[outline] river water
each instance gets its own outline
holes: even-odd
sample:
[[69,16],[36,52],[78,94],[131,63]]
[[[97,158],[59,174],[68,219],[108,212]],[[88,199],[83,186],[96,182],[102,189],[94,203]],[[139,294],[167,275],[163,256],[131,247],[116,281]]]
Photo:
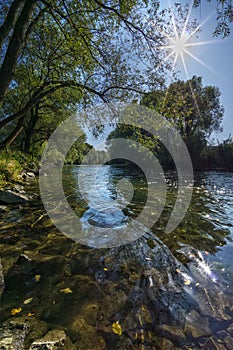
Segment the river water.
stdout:
[[[227,173],[205,172],[196,174],[192,200],[184,219],[172,233],[165,233],[165,228],[175,202],[178,186],[175,174],[168,172],[165,176],[167,190],[165,206],[158,220],[150,227],[137,223],[137,217],[143,210],[145,203],[154,207],[151,216],[160,211],[160,203],[147,203],[148,185],[144,176],[138,169],[107,165],[102,167],[86,166],[66,166],[63,172],[63,185],[68,202],[80,220],[78,237],[86,236],[87,231],[91,245],[100,242],[100,249],[71,239],[59,231],[52,223],[45,211],[39,197],[31,203],[2,214],[0,243],[1,247],[1,256],[6,285],[1,302],[0,321],[24,316],[26,320],[37,319],[51,329],[63,328],[77,349],[218,349],[233,349],[233,262],[232,258],[233,244],[233,174]],[[103,247],[106,241],[99,233],[103,227],[114,234],[133,222],[131,231],[133,239],[128,244]],[[29,190],[39,192],[38,184],[34,183],[28,186]],[[13,316],[11,310],[19,307],[23,310]],[[121,328],[114,334],[113,326],[116,322]],[[98,233],[93,241],[91,236],[92,230]],[[84,182],[80,187],[80,173]]]

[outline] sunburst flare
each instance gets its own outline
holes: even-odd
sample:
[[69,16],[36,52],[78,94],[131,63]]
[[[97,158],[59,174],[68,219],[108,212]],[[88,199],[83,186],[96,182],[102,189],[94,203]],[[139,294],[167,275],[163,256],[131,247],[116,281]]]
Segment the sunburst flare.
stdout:
[[174,57],[173,61],[172,70],[173,72],[179,58],[180,62],[181,61],[183,68],[187,78],[189,77],[187,65],[186,61],[186,57],[189,56],[197,62],[206,68],[212,71],[212,69],[205,63],[193,53],[189,50],[193,47],[195,47],[215,43],[218,41],[214,40],[204,41],[200,41],[192,42],[193,39],[201,28],[202,28],[207,21],[212,17],[215,12],[211,14],[191,32],[188,31],[188,26],[190,22],[190,18],[193,5],[193,1],[191,1],[188,13],[184,23],[183,28],[179,31],[179,26],[175,19],[174,12],[172,15],[172,30],[171,28],[172,33],[168,34],[163,31],[162,33],[165,37],[167,39],[168,43],[159,47],[159,49],[164,50],[168,53],[165,58],[165,62],[173,57]]

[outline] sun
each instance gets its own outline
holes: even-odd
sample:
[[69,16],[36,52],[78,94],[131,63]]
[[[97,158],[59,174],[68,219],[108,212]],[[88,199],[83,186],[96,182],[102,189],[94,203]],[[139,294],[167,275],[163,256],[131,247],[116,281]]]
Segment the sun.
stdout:
[[187,45],[186,41],[189,39],[187,35],[186,36],[184,35],[176,40],[172,39],[170,40],[171,42],[171,47],[175,55],[178,56],[178,57],[183,55],[185,51],[185,49]]
[[188,56],[195,60],[206,68],[212,71],[210,67],[195,55],[191,50],[194,46],[204,45],[216,42],[216,40],[206,41],[194,41],[194,38],[203,25],[213,16],[214,12],[209,16],[191,32],[188,31],[188,25],[190,21],[191,12],[193,7],[193,0],[190,4],[189,10],[182,29],[180,31],[173,12],[172,17],[172,23],[171,34],[167,34],[166,32],[162,31],[162,33],[167,41],[166,44],[159,47],[160,50],[165,50],[166,54],[165,61],[173,57],[173,62],[172,71],[174,71],[176,65],[178,60],[180,60],[187,78],[189,77],[186,60]]

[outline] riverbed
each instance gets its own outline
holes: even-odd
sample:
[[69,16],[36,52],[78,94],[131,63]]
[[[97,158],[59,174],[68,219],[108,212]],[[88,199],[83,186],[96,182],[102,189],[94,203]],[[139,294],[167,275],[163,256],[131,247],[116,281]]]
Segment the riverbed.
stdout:
[[[137,222],[137,218],[146,202],[148,185],[142,173],[135,169],[119,166],[107,165],[98,170],[97,186],[89,182],[90,175],[96,172],[96,167],[66,166],[63,172],[63,185],[67,200],[80,221],[79,232],[76,240],[61,232],[54,226],[44,209],[39,196],[26,205],[15,207],[1,215],[1,255],[5,284],[5,288],[2,296],[0,320],[2,323],[24,318],[29,324],[33,321],[36,329],[26,339],[26,349],[36,339],[45,335],[50,330],[63,329],[74,349],[212,349],[233,349],[233,262],[232,258],[233,240],[233,173],[204,172],[195,174],[195,180],[192,201],[184,218],[178,227],[172,233],[165,233],[165,227],[174,205],[178,189],[177,179],[174,173],[167,173],[165,177],[167,190],[165,206],[159,219],[149,228]],[[99,248],[78,241],[87,231],[91,242],[91,229],[106,227],[109,232],[126,227],[133,222],[132,231],[132,240],[126,244],[116,244],[105,248],[102,240]],[[28,185],[28,191],[40,193],[37,181]],[[80,170],[87,184],[80,189],[79,178]],[[111,210],[111,199],[114,203],[118,197],[117,209]],[[120,191],[116,186],[121,181]],[[63,218],[58,206],[58,214]],[[129,192],[129,182],[132,187]]]

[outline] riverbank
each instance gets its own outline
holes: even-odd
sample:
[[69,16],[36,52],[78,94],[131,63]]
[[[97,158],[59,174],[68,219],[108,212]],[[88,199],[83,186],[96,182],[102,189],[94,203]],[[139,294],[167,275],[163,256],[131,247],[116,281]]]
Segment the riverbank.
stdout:
[[25,186],[31,181],[35,179],[38,174],[39,163],[33,162],[31,158],[20,152],[8,151],[4,151],[0,153],[0,211],[4,211],[7,210],[7,206],[12,206],[16,205],[23,204],[34,197],[30,194],[26,193]]

